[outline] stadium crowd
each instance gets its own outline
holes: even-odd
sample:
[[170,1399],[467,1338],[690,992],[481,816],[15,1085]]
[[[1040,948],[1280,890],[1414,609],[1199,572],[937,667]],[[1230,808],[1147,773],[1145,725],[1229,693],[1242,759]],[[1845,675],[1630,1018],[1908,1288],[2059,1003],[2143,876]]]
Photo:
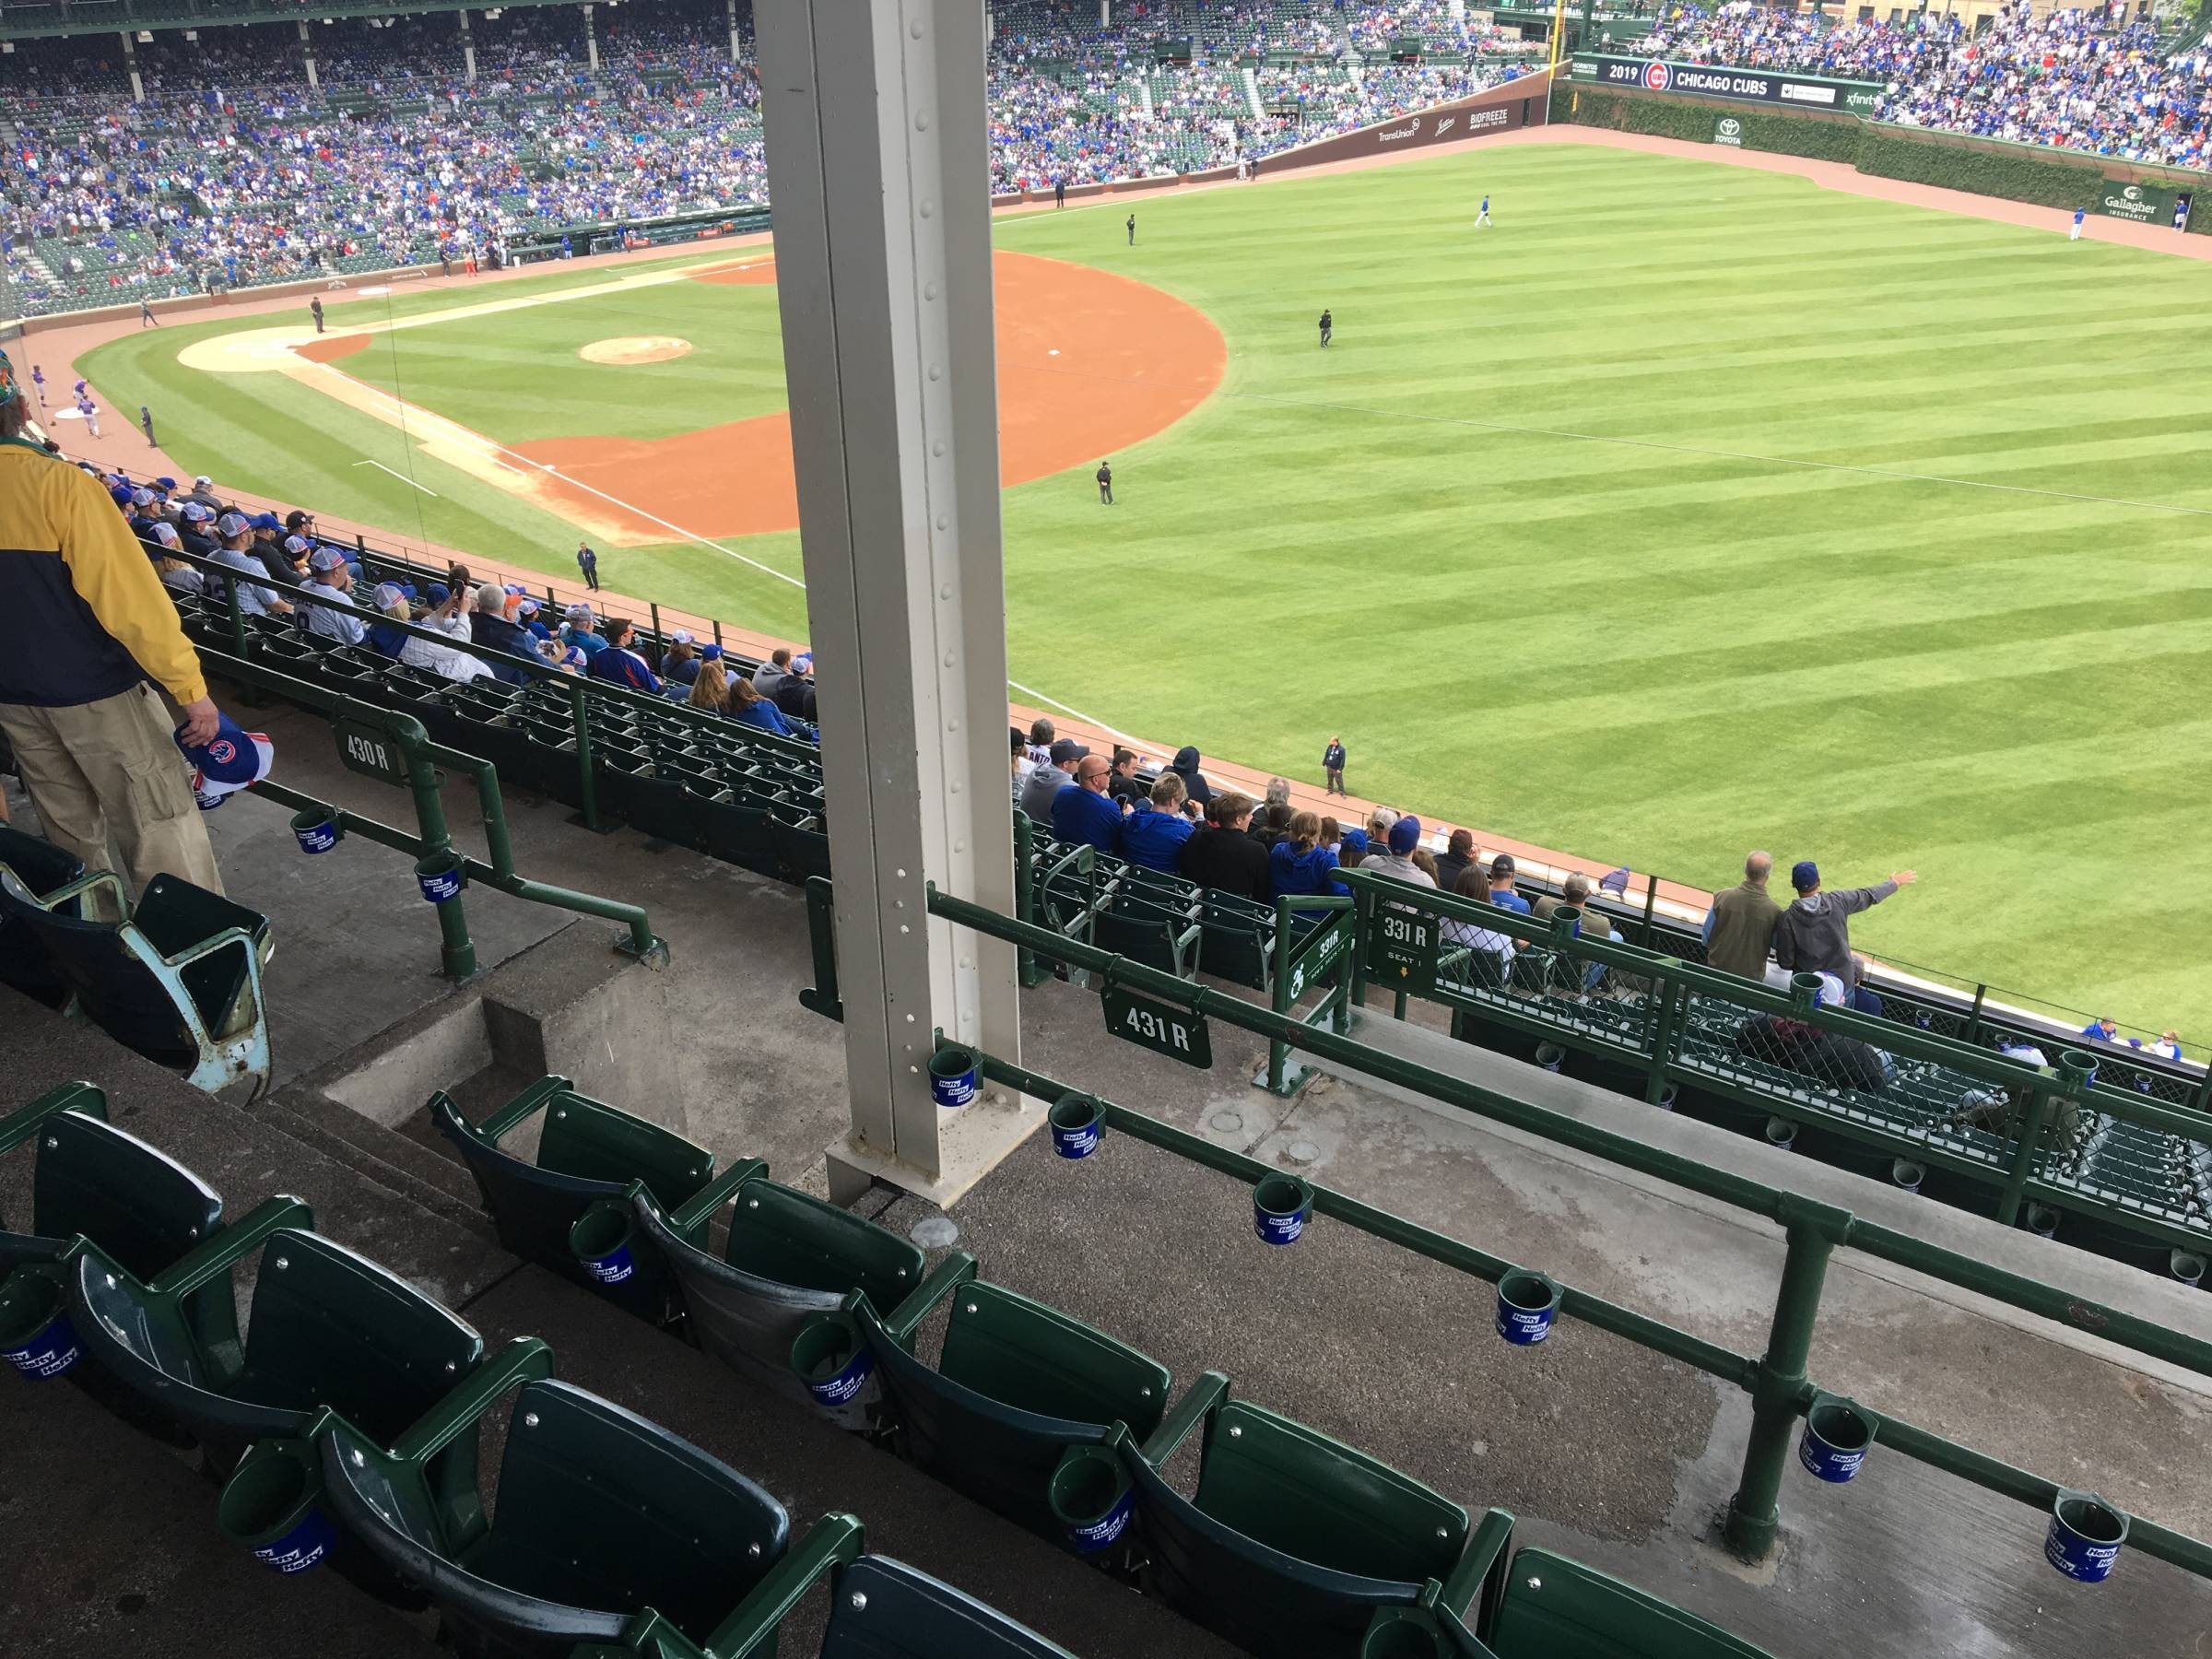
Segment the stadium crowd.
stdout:
[[[207,29],[195,42],[161,31],[125,62],[111,36],[27,41],[6,60],[13,129],[0,190],[0,259],[23,314],[475,255],[486,258],[524,234],[761,204],[768,189],[747,7],[735,59],[726,12],[706,0],[676,0],[648,8],[602,9],[592,26],[571,6],[477,16],[472,29],[475,76],[445,17],[326,23],[310,32],[314,81],[289,25]],[[1035,189],[1231,164],[1466,92],[1518,71],[1494,29],[1448,25],[1441,0],[1359,11],[1254,5],[1129,5],[1100,28],[1094,8],[1043,0],[998,6],[990,68],[994,188]],[[1375,30],[1413,21],[1469,61],[1399,67],[1345,57],[1357,17]],[[1246,78],[1247,64],[1262,54],[1303,53],[1311,62]],[[1192,41],[1189,63],[1159,62],[1167,40]]]
[[1899,22],[1872,18],[1830,23],[1821,13],[1781,11],[1746,0],[1711,9],[1686,6],[1659,22],[1633,49],[1641,55],[1881,81],[1887,89],[1878,115],[1898,124],[2190,168],[2212,165],[2212,35],[2161,56],[2157,29],[2146,21],[2113,21],[2103,8],[2034,11],[2026,0],[2010,0],[1986,29],[1974,35],[1953,14],[1909,13]]

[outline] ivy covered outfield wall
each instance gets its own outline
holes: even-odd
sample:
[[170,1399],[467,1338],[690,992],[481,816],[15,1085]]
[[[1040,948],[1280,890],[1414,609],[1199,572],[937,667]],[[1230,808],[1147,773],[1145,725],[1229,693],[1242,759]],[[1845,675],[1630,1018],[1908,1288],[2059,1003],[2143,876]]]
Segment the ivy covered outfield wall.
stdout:
[[2191,233],[2212,235],[2212,173],[2088,158],[2043,147],[1871,123],[1853,116],[1790,112],[1677,95],[1637,96],[1561,82],[1554,88],[1551,119],[1707,144],[1712,140],[1716,115],[1735,118],[1743,148],[1841,162],[1864,173],[2067,210],[2092,204],[2108,179],[2197,193],[2189,226]]

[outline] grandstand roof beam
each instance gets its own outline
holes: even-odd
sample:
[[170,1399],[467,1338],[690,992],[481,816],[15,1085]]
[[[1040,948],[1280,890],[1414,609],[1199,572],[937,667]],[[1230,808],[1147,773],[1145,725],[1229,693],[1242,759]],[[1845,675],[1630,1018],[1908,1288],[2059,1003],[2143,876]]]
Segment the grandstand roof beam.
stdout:
[[1006,729],[1006,677],[982,7],[963,0],[790,0],[755,13],[810,634],[817,654],[852,1134],[830,1150],[833,1194],[846,1196],[873,1177],[951,1203],[1037,1125],[1039,1109],[1015,1096],[945,1112],[933,1102],[928,1069],[935,1032],[1003,1054],[1019,1041],[1016,955],[1006,947],[928,918],[924,880],[1005,912],[1014,901]]

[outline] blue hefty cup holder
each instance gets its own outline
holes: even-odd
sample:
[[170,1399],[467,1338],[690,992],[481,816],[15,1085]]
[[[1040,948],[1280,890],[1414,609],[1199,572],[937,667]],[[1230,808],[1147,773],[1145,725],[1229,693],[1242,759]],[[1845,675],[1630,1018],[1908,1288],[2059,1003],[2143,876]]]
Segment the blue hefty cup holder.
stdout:
[[1872,1415],[1849,1399],[1818,1394],[1806,1413],[1799,1448],[1799,1463],[1808,1473],[1828,1483],[1843,1484],[1857,1477],[1875,1438],[1876,1421]]
[[29,1381],[44,1381],[67,1373],[82,1357],[82,1347],[66,1311],[65,1288],[59,1277],[34,1269],[21,1269],[0,1282],[0,1355]]
[[420,859],[415,864],[415,872],[423,899],[433,903],[443,903],[457,898],[465,883],[464,867],[459,855],[448,855]]
[[1924,1165],[1911,1159],[1899,1159],[1892,1160],[1891,1180],[1896,1186],[1910,1194],[1917,1194],[1925,1178],[1926,1172]]
[[633,1250],[635,1229],[634,1215],[627,1206],[604,1199],[589,1207],[570,1230],[569,1241],[571,1253],[597,1284],[607,1288],[625,1284],[636,1275],[637,1264]]
[[2169,1264],[2170,1274],[2177,1280],[2193,1287],[2202,1284],[2206,1273],[2206,1258],[2202,1253],[2178,1249],[2170,1252]]
[[1079,1159],[1090,1156],[1097,1148],[1103,1132],[1103,1103],[1092,1095],[1077,1093],[1065,1096],[1049,1110],[1048,1120],[1056,1155],[1065,1159]]
[[1559,1045],[1549,1042],[1542,1042],[1535,1050],[1534,1060],[1539,1067],[1549,1072],[1557,1073],[1561,1070],[1565,1057],[1565,1050]]
[[1512,1267],[1502,1274],[1498,1281],[1494,1324],[1498,1335],[1514,1346],[1531,1346],[1547,1339],[1562,1297],[1559,1285],[1544,1274]]
[[334,849],[343,838],[343,831],[332,809],[321,806],[300,811],[290,819],[290,827],[302,853],[318,856]]
[[976,1056],[972,1051],[953,1044],[938,1050],[929,1061],[932,1097],[940,1108],[950,1110],[967,1106],[975,1100],[978,1090]]
[[2052,1566],[2069,1578],[2084,1583],[2101,1583],[2111,1575],[2128,1533],[2128,1516],[2093,1494],[2061,1488],[2054,1498],[2044,1555]]
[[324,1561],[336,1543],[335,1528],[320,1506],[324,1487],[312,1446],[303,1441],[262,1441],[252,1449],[224,1488],[218,1503],[217,1522],[225,1535],[275,1571],[288,1575],[312,1570]]
[[1292,1244],[1300,1237],[1311,1214],[1313,1194],[1311,1185],[1300,1178],[1276,1173],[1260,1180],[1253,1191],[1254,1230],[1261,1241],[1274,1247]]
[[1791,1151],[1798,1133],[1798,1125],[1793,1121],[1778,1116],[1769,1117],[1764,1128],[1764,1137],[1769,1145],[1781,1151]]
[[871,1379],[875,1367],[873,1355],[854,1319],[841,1311],[818,1314],[806,1322],[794,1340],[789,1359],[791,1369],[819,1405],[833,1411],[853,1406]]
[[1135,1509],[1133,1485],[1118,1453],[1104,1444],[1069,1447],[1053,1471],[1048,1489],[1048,1503],[1054,1516],[1065,1529],[1068,1542],[1077,1554],[1094,1556],[1111,1550],[1124,1535]]

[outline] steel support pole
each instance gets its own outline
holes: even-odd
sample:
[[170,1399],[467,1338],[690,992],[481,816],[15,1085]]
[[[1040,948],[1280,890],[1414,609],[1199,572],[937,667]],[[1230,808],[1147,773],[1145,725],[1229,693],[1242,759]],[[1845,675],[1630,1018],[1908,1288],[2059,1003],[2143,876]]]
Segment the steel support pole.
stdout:
[[928,913],[926,881],[1007,913],[1016,904],[1004,736],[1006,677],[982,7],[968,0],[790,0],[757,10],[756,22],[811,641],[817,653],[852,1132],[829,1150],[832,1195],[848,1196],[875,1178],[950,1203],[1042,1120],[1036,1107],[1003,1091],[953,1113],[934,1105],[927,1069],[935,1034],[1005,1054],[1019,1046],[1017,953],[1010,944],[958,932]]
[[1724,1540],[1736,1554],[1748,1560],[1760,1560],[1771,1551],[1779,1532],[1779,1493],[1791,1452],[1827,1268],[1839,1230],[1810,1214],[1801,1200],[1784,1198],[1787,1253],[1774,1310],[1768,1346],[1752,1384],[1753,1417],[1738,1489],[1731,1499],[1724,1524]]

